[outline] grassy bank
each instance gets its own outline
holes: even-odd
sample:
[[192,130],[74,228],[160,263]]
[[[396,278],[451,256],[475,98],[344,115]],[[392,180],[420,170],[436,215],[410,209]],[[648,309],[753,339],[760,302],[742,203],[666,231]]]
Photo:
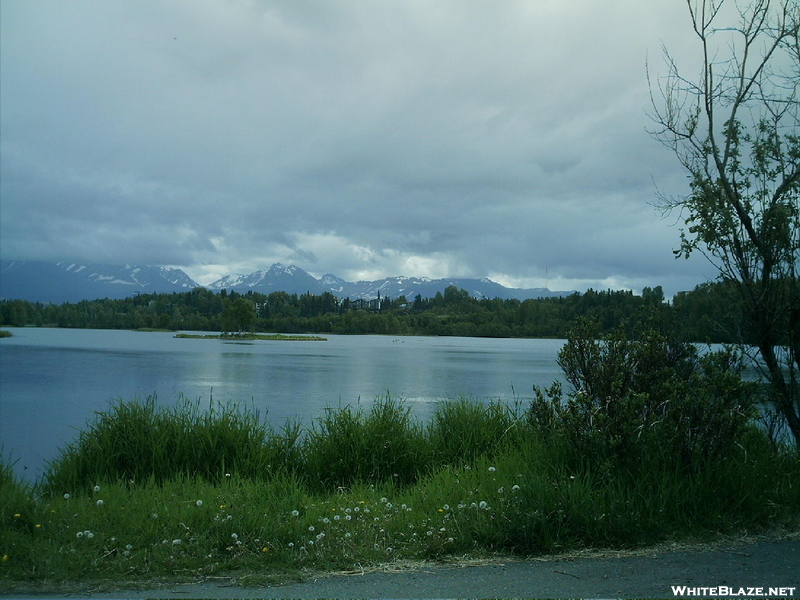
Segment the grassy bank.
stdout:
[[660,456],[652,447],[631,447],[637,455],[620,467],[594,456],[576,456],[572,440],[543,433],[534,411],[462,400],[442,404],[428,423],[414,420],[402,402],[383,397],[367,409],[358,406],[326,411],[309,429],[290,424],[275,432],[253,411],[227,405],[203,411],[195,402],[161,410],[152,397],[144,401],[118,403],[97,418],[49,467],[46,478],[31,488],[15,480],[7,463],[0,470],[2,585],[112,579],[132,581],[249,574],[250,582],[298,578],[306,569],[347,570],[396,559],[423,559],[502,552],[532,554],[586,547],[631,547],[671,539],[702,539],[713,533],[798,525],[800,495],[798,454],[774,449],[759,430],[748,426],[725,454],[710,460]]

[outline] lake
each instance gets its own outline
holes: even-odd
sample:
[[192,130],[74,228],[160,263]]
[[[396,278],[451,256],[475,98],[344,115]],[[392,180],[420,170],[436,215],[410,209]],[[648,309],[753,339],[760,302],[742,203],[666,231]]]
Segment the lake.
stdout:
[[531,401],[533,385],[548,386],[555,380],[563,380],[555,358],[564,340],[373,336],[326,336],[328,341],[262,341],[242,342],[175,338],[173,333],[43,328],[8,328],[14,337],[0,339],[0,444],[4,456],[18,461],[15,470],[30,481],[39,476],[47,460],[53,459],[64,444],[72,440],[97,411],[105,410],[111,400],[142,398],[156,393],[160,405],[172,405],[183,395],[190,398],[252,405],[276,427],[293,418],[309,425],[326,408],[358,403],[368,404],[385,394],[404,399],[420,419],[427,418],[436,402],[465,396],[486,402],[494,400],[510,403]]

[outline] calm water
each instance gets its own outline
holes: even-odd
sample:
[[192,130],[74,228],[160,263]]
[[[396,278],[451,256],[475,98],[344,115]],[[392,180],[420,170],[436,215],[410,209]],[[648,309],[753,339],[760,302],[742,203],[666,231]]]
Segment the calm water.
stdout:
[[16,469],[28,479],[36,479],[45,463],[93,417],[94,411],[106,410],[110,400],[142,398],[155,392],[161,405],[173,404],[183,395],[208,401],[213,392],[214,401],[245,403],[254,406],[278,427],[291,417],[309,425],[326,407],[369,402],[387,392],[408,402],[419,417],[424,419],[437,401],[465,396],[481,400],[528,401],[532,396],[532,385],[548,386],[561,375],[554,358],[564,341],[552,340],[367,336],[329,336],[326,342],[262,341],[235,343],[212,340],[175,339],[171,333],[145,333],[128,331],[12,328],[13,337],[0,339],[0,443],[4,455],[18,460]]

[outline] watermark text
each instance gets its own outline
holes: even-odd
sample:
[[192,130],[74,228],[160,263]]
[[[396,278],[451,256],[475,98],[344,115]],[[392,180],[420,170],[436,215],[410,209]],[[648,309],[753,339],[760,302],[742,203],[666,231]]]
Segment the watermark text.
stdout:
[[751,587],[711,586],[706,587],[671,585],[673,595],[683,597],[794,597],[795,593],[796,587]]

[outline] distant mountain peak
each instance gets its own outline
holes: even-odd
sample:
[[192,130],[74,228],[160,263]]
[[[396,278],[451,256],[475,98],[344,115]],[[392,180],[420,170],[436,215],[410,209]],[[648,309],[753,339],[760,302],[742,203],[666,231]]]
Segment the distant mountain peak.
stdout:
[[200,285],[181,270],[169,267],[142,265],[113,265],[93,263],[0,260],[0,298],[29,300],[35,302],[56,303],[75,302],[100,298],[120,299],[131,296],[135,293],[167,293],[188,291]]
[[[0,264],[0,298],[59,303],[99,298],[123,298],[138,293],[166,293],[187,291],[200,286],[181,270],[163,266],[125,265],[106,265],[95,263],[20,261],[2,260]],[[451,285],[466,290],[472,297],[483,298],[523,299],[568,295],[575,292],[551,292],[545,288],[525,289],[507,288],[489,279],[450,278],[434,279],[426,277],[395,276],[373,281],[349,282],[328,272],[318,280],[298,266],[276,263],[265,269],[260,269],[248,274],[230,274],[204,287],[212,291],[227,290],[241,293],[256,292],[267,294],[278,291],[299,295],[310,293],[318,295],[327,292],[342,298],[371,300],[379,296],[393,298],[404,296],[410,301],[418,295],[430,299]]]

